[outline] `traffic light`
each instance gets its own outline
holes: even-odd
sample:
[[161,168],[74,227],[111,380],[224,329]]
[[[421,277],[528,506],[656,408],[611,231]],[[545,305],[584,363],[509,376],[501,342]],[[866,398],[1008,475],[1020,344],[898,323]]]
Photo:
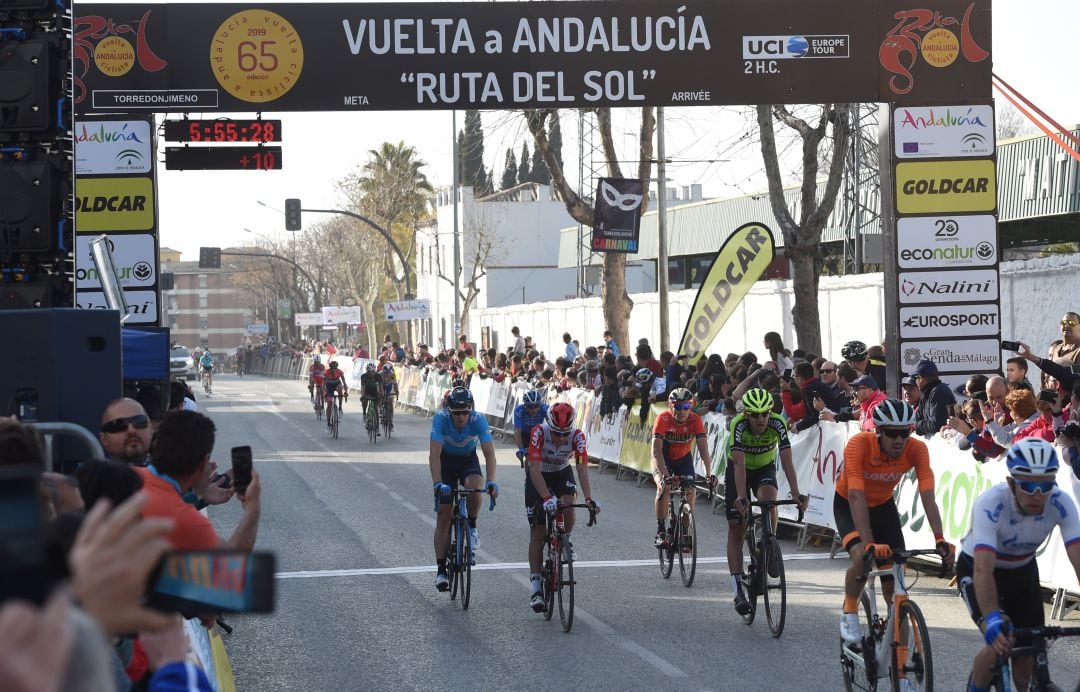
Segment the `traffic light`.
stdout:
[[300,231],[302,227],[301,216],[301,200],[296,198],[289,198],[285,200],[285,226],[287,231]]
[[217,247],[200,247],[199,268],[210,269],[220,269],[221,265],[221,248]]

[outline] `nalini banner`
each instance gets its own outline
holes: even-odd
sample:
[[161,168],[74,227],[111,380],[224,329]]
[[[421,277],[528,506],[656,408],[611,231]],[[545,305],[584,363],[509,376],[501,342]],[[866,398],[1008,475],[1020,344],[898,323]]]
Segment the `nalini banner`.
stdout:
[[719,331],[752,286],[761,276],[774,259],[774,239],[772,233],[765,225],[758,223],[748,223],[738,228],[725,242],[714,259],[699,289],[679,346],[678,355],[686,354],[692,363],[708,348]]
[[591,249],[596,252],[636,253],[638,249],[642,206],[644,190],[643,182],[639,179],[601,178],[598,183],[591,243]]

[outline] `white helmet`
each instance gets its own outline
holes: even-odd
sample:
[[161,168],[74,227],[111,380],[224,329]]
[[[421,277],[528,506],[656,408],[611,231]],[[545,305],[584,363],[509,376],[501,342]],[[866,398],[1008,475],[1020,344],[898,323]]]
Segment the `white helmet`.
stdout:
[[1016,442],[1009,450],[1007,454],[1007,465],[1009,473],[1015,478],[1052,475],[1057,473],[1059,466],[1058,456],[1052,444],[1044,439],[1037,437],[1029,437]]
[[903,401],[895,399],[884,399],[873,409],[872,418],[876,427],[908,427],[915,424],[915,412],[912,406]]

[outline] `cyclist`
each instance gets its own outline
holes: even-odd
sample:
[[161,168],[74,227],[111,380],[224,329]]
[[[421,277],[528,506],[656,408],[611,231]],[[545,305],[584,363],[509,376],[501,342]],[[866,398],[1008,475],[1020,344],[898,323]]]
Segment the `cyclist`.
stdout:
[[[736,611],[741,615],[748,614],[750,606],[743,589],[743,564],[742,543],[745,523],[749,516],[748,493],[752,490],[758,501],[775,501],[778,491],[775,459],[778,453],[790,488],[790,497],[800,502],[799,508],[805,510],[807,498],[799,493],[798,479],[792,462],[790,443],[784,418],[774,412],[775,401],[766,389],[754,388],[747,391],[741,399],[743,411],[734,417],[729,424],[727,443],[728,462],[725,474],[725,511],[729,526],[727,544],[728,564],[735,592],[734,603]],[[778,576],[779,566],[769,564],[767,568],[771,576]],[[775,531],[777,515],[774,509],[771,519]]]
[[841,350],[842,357],[861,375],[869,374],[880,385],[882,390],[888,391],[886,384],[886,366],[883,361],[870,358],[868,349],[865,343],[857,340],[853,340],[844,344]]
[[[592,499],[588,470],[588,459],[585,434],[575,427],[575,412],[572,404],[559,402],[551,406],[543,423],[532,428],[529,437],[528,457],[529,467],[525,485],[526,514],[530,526],[529,559],[531,587],[530,605],[535,612],[543,612],[544,604],[541,588],[541,572],[543,548],[546,530],[546,512],[557,510],[559,506],[573,504],[577,491],[570,462],[573,457],[586,503],[598,512],[599,504]],[[571,550],[570,536],[575,524],[574,508],[563,510],[566,550]]]
[[451,388],[445,391],[442,400],[442,409],[447,409],[450,395],[454,389],[461,388],[468,388],[464,379],[456,378],[451,381]]
[[[876,430],[854,434],[845,447],[842,465],[843,472],[836,485],[833,507],[836,530],[852,560],[846,574],[841,623],[841,638],[848,643],[859,643],[861,636],[857,611],[862,582],[865,552],[872,551],[879,560],[887,558],[893,550],[905,548],[899,513],[893,498],[893,489],[911,468],[915,469],[921,501],[939,553],[947,569],[953,561],[953,548],[944,539],[940,514],[934,495],[934,476],[930,466],[928,448],[924,442],[911,437],[915,422],[915,410],[906,402],[889,398],[879,403],[871,413]],[[882,577],[882,590],[885,600],[891,602],[894,587],[891,577]]]
[[[434,541],[437,566],[436,588],[441,592],[449,589],[446,556],[448,552],[452,519],[451,491],[459,482],[467,489],[479,489],[484,478],[475,449],[479,444],[485,459],[487,482],[482,484],[487,493],[496,498],[500,492],[495,482],[496,468],[495,448],[488,423],[484,416],[473,411],[474,401],[470,390],[460,387],[452,390],[448,398],[448,407],[437,412],[433,418],[429,452],[429,465],[435,494],[439,501]],[[475,524],[481,505],[481,494],[470,494],[467,503],[468,519],[471,543],[474,550],[481,545]]]
[[540,390],[530,388],[523,396],[522,403],[517,405],[513,412],[514,438],[517,449],[517,456],[523,463],[527,455],[527,447],[530,434],[533,428],[546,420],[548,412],[548,406],[542,402],[542,394]]
[[344,372],[338,368],[338,362],[333,360],[329,362],[323,378],[324,397],[326,405],[326,417],[328,430],[331,429],[330,416],[331,407],[335,405],[334,398],[335,393],[340,395],[347,399],[348,393],[348,389]]
[[244,351],[242,347],[238,347],[235,354],[236,360],[236,367],[238,376],[243,377],[244,365]]
[[[1040,438],[1030,437],[1017,442],[1007,451],[1006,462],[1010,476],[1003,482],[988,489],[979,496],[974,504],[971,528],[962,541],[956,571],[958,588],[972,618],[983,632],[986,644],[975,657],[968,689],[978,691],[988,689],[996,659],[1009,655],[1014,643],[1010,627],[1042,627],[1045,622],[1036,552],[1057,526],[1076,575],[1080,580],[1080,521],[1075,504],[1055,483],[1060,461],[1052,444]],[[1027,689],[1033,662],[1030,655],[1014,660],[1012,668],[1016,689]]]
[[213,382],[213,374],[214,360],[210,350],[208,347],[199,359],[200,365],[203,372],[203,376],[208,380],[207,388],[212,388]]
[[312,364],[309,367],[309,379],[308,386],[310,399],[314,403],[314,393],[316,388],[321,392],[323,388],[322,385],[326,368],[321,362],[321,357],[318,355],[314,355]]
[[[396,375],[394,371],[394,367],[390,362],[384,363],[379,374],[380,380],[380,392],[384,401],[388,407],[393,407],[394,403],[394,397],[397,397],[399,393]],[[392,419],[391,417],[390,429],[392,432],[393,428]],[[381,411],[381,408],[376,411]]]
[[[693,477],[695,473],[692,453],[695,443],[704,465],[707,479],[710,485],[716,480],[711,472],[712,466],[704,424],[700,416],[691,410],[694,404],[694,396],[689,390],[681,387],[673,390],[668,396],[669,410],[661,412],[654,423],[652,443],[652,466],[657,489],[654,504],[657,527],[655,543],[657,547],[666,547],[669,539],[665,531],[665,522],[670,498],[666,488],[666,481],[673,476]],[[692,507],[696,503],[696,492],[691,489],[685,499]]]
[[377,371],[376,363],[370,362],[365,366],[365,372],[361,375],[359,384],[361,392],[362,409],[365,421],[367,420],[368,404],[376,406],[376,413],[382,394],[382,387],[381,378]]

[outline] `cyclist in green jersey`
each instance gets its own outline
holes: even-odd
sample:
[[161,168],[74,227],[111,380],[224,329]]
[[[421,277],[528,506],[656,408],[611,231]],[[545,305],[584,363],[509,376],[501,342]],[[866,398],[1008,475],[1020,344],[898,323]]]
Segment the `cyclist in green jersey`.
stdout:
[[[799,494],[798,481],[792,461],[790,444],[784,419],[773,411],[774,399],[768,391],[758,388],[748,390],[742,398],[743,412],[735,416],[729,423],[727,442],[728,462],[725,477],[725,506],[729,527],[727,545],[728,564],[735,592],[734,603],[736,611],[741,615],[748,613],[750,606],[743,589],[743,564],[742,541],[749,508],[747,500],[748,490],[752,489],[758,501],[771,501],[777,499],[777,487],[775,458],[778,449],[783,469],[789,482],[791,499],[799,499],[801,510],[805,510],[807,498]],[[768,570],[773,577],[779,573],[779,565],[769,565]],[[778,517],[774,509],[772,517],[774,531]]]

